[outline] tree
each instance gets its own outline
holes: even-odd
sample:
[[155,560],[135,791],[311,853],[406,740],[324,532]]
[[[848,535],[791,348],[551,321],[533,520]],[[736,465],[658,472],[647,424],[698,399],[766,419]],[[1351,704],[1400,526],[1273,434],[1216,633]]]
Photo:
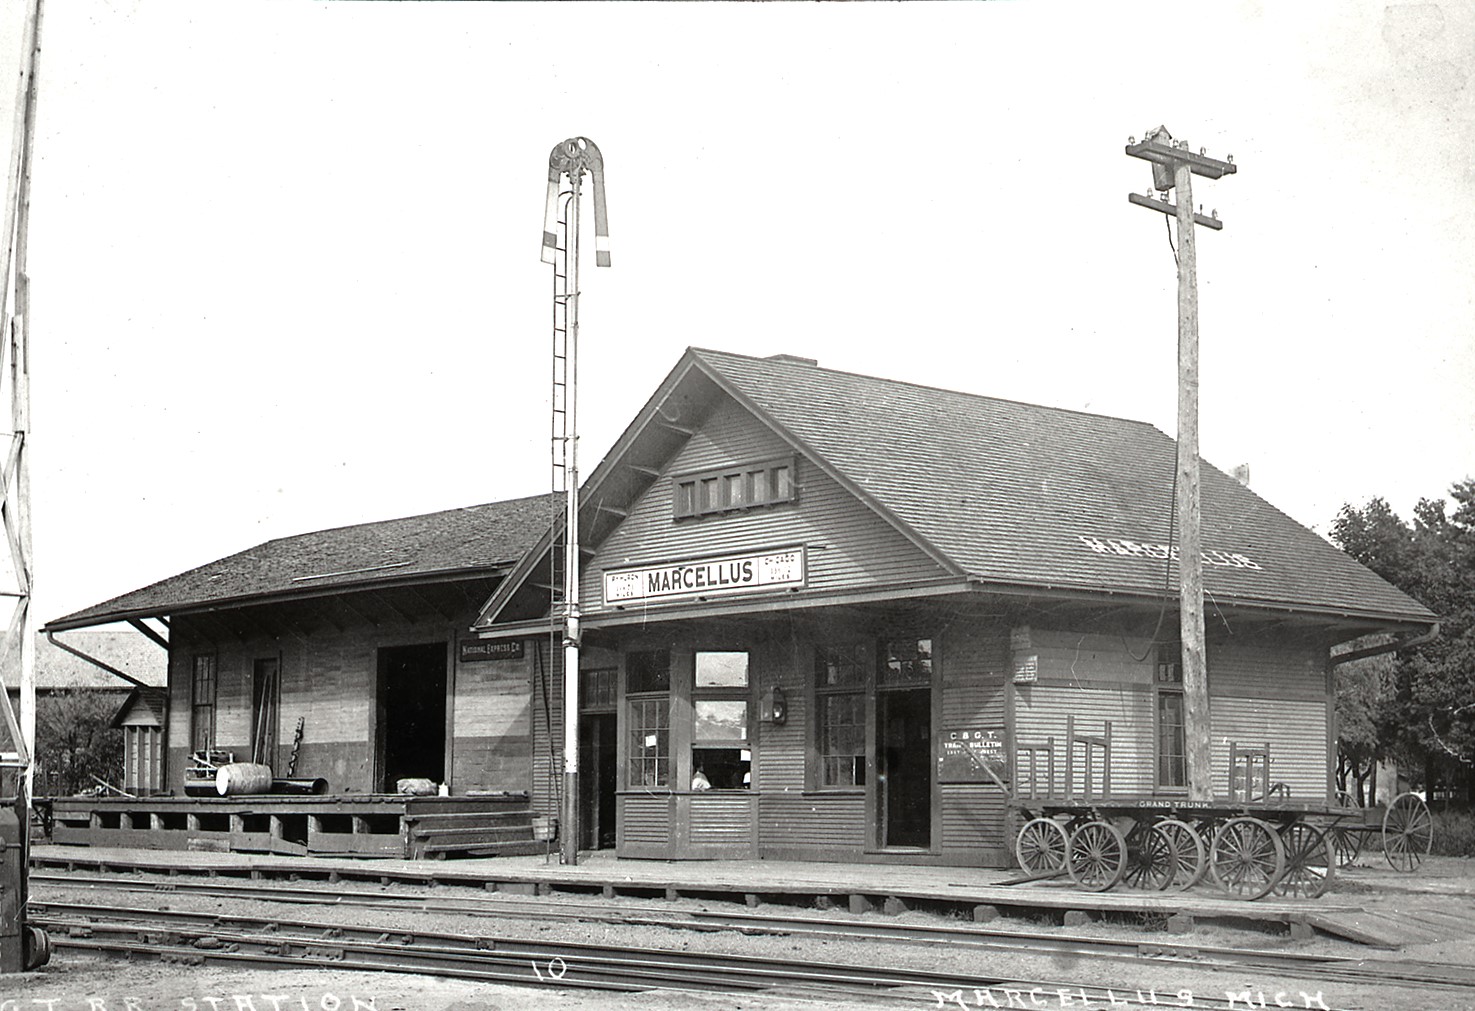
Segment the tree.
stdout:
[[69,688],[38,696],[36,730],[37,792],[55,795],[70,795],[96,786],[95,777],[116,786],[121,784],[123,771],[122,732],[109,726],[119,704],[117,695]]
[[1475,479],[1466,479],[1451,486],[1452,512],[1445,500],[1422,499],[1415,507],[1412,524],[1401,520],[1382,499],[1374,499],[1361,509],[1344,505],[1332,527],[1332,538],[1347,552],[1436,613],[1442,632],[1433,642],[1399,653],[1380,691],[1370,692],[1353,664],[1339,674],[1339,716],[1345,703],[1348,733],[1339,744],[1351,769],[1366,746],[1367,722],[1376,726],[1376,757],[1394,757],[1415,770],[1414,778],[1430,788],[1438,777],[1454,775],[1469,787],[1475,784]]

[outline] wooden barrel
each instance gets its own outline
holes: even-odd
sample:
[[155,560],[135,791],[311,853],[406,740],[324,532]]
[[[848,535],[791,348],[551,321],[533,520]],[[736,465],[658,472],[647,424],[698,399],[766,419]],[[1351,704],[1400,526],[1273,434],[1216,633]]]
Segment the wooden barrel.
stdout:
[[271,767],[265,764],[249,763],[231,763],[219,767],[216,771],[216,792],[221,796],[228,796],[266,793],[270,791],[273,779]]

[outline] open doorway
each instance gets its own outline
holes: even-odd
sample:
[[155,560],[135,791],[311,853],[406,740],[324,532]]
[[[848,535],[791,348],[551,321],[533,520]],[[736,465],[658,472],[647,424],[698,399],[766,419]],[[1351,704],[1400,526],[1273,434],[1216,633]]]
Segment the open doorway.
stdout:
[[612,713],[584,713],[580,721],[580,811],[581,833],[580,848],[592,850],[614,848],[616,831],[615,807],[616,793],[616,715]]
[[930,847],[931,837],[931,690],[924,689],[886,690],[877,693],[876,750],[877,766],[878,840],[883,847]]
[[445,778],[447,661],[445,643],[381,648],[378,653],[376,763],[378,786],[384,792],[395,793],[397,781],[403,778],[424,778],[440,784]]

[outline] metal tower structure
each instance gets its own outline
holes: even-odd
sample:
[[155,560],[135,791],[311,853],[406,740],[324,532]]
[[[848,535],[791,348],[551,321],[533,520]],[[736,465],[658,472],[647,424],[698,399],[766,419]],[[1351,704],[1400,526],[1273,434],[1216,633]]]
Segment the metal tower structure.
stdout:
[[580,209],[583,176],[587,173],[592,181],[595,219],[596,265],[610,266],[602,154],[588,138],[575,137],[556,144],[550,155],[542,259],[554,267],[552,363],[552,490],[564,498],[563,543],[554,538],[550,560],[556,569],[562,556],[562,593],[555,592],[551,614],[556,626],[562,617],[563,677],[563,764],[560,805],[560,859],[565,864],[577,864],[579,830],[578,789],[579,749],[579,661],[581,642],[579,595],[580,557],[578,518],[579,479],[577,455],[577,381]]
[[[29,474],[29,357],[27,243],[36,99],[36,72],[42,11],[41,0],[30,0],[23,29],[7,186],[3,238],[0,242],[0,399],[9,403],[11,427],[0,478],[0,513],[8,550],[7,561],[0,564],[0,601],[7,598],[14,604],[0,649],[0,704],[11,744],[0,751],[0,768],[16,770],[22,791],[20,811],[30,791],[35,734],[34,617],[31,608],[33,574]],[[7,688],[17,684],[20,692],[19,719],[10,705]]]
[[[0,254],[0,400],[10,403],[10,430],[0,472],[0,515],[7,545],[6,561],[0,564],[0,598],[14,605],[0,647],[0,703],[10,745],[0,747],[0,882],[0,973],[15,973],[39,967],[49,960],[50,946],[45,931],[26,925],[30,799],[35,748],[35,618],[32,610],[33,566],[30,508],[29,443],[29,280],[27,272],[27,243],[37,95],[36,79],[43,0],[28,0],[23,27]],[[19,685],[19,720],[10,704],[8,687]]]

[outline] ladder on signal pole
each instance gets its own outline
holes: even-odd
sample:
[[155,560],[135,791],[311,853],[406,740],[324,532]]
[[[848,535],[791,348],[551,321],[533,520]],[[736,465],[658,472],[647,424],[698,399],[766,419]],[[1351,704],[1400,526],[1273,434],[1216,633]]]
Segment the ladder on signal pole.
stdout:
[[[561,624],[563,653],[563,774],[558,780],[560,859],[565,864],[577,864],[579,825],[578,789],[579,713],[578,703],[581,637],[579,598],[579,491],[577,415],[580,197],[583,175],[591,176],[594,206],[597,266],[610,266],[602,155],[596,145],[586,137],[574,137],[555,145],[550,154],[542,258],[554,267],[552,383],[552,479],[555,510],[561,494],[564,510],[561,539],[555,535],[550,541],[550,587],[558,587],[560,569],[562,592],[550,589],[550,637],[556,641]],[[559,531],[555,513],[553,531]]]

